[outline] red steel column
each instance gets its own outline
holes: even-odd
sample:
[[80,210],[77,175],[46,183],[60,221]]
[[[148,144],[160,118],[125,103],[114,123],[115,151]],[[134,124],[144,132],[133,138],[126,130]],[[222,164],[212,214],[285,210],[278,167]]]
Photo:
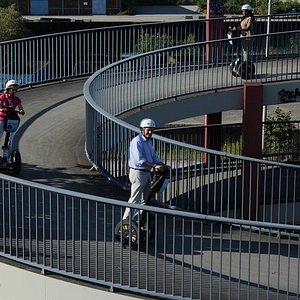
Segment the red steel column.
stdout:
[[[256,158],[260,159],[262,156],[262,125],[263,103],[263,84],[244,84],[243,107],[243,148],[242,155],[244,156]],[[244,190],[242,208],[243,219],[256,220],[257,216],[257,190],[258,186],[257,182],[259,169],[259,164],[255,163],[245,162],[244,167],[244,179],[243,177]]]
[[[223,34],[224,20],[222,17],[224,16],[224,7],[223,0],[207,0],[206,27],[206,41],[222,39],[224,38]],[[222,118],[222,113],[213,113],[215,114],[205,115],[204,125],[206,125],[205,130],[204,143],[204,147],[216,150],[221,150],[221,130],[220,126],[215,126],[213,127],[207,126],[213,124],[221,124]],[[212,46],[208,44],[206,47],[206,63],[217,62],[220,53],[221,45],[216,45]],[[204,158],[206,162],[207,160],[206,155]]]
[[[205,115],[204,122],[206,126],[204,132],[204,147],[207,148],[217,150],[221,150],[221,126],[218,125],[222,123],[222,113],[215,113],[213,114]],[[215,125],[217,126],[212,126]]]
[[[206,41],[210,41],[215,40],[224,39],[224,11],[224,7],[223,0],[207,0],[206,27]],[[207,43],[206,48],[206,62],[215,62],[221,58],[221,53],[222,53],[221,49],[223,49],[223,45],[215,44],[213,46]]]

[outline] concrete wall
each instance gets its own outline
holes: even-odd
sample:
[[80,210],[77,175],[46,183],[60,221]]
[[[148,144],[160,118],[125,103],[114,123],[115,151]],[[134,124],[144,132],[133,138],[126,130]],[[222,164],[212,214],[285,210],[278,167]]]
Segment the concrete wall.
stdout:
[[[151,116],[155,119],[158,126],[180,120],[204,115],[232,110],[239,110],[243,108],[243,87],[239,87],[221,91],[195,94],[194,94],[166,100],[163,104],[155,106],[145,107],[141,110],[136,110],[131,113],[123,117],[123,120],[138,127],[140,119]],[[286,81],[288,82],[283,82],[268,84],[264,84],[263,89],[263,105],[280,105],[300,102],[300,81]]]
[[98,299],[115,300],[119,299],[123,300],[132,299],[133,297],[118,294],[103,290],[96,289],[66,281],[57,279],[52,277],[29,271],[16,267],[0,262],[0,300],[23,300],[27,299],[34,300],[70,300],[68,299],[77,300],[93,300]]

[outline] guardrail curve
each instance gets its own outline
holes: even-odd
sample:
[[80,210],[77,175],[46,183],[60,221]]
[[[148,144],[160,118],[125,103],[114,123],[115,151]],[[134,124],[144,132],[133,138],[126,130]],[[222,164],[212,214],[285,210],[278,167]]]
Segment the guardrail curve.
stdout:
[[[289,41],[297,39],[299,31],[286,32],[252,36],[252,59],[256,67],[256,75],[248,80],[231,76],[228,65],[234,56],[233,49],[229,47],[227,39],[177,46],[138,55],[110,65],[97,72],[87,80],[84,91],[87,102],[87,131],[92,133],[86,140],[86,151],[89,158],[102,173],[126,188],[127,184],[127,161],[129,140],[140,130],[128,125],[124,120],[137,125],[138,120],[149,115],[155,119],[159,125],[163,125],[162,121],[174,117],[182,117],[182,113],[167,115],[167,109],[160,108],[166,105],[168,109],[182,102],[181,108],[190,104],[186,99],[196,93],[220,90],[242,86],[246,81],[267,83],[272,82],[297,80],[299,76],[298,71],[299,59],[298,49],[291,46]],[[172,168],[174,179],[162,200],[182,209],[207,214],[215,213],[222,215],[274,222],[272,221],[286,222],[291,217],[293,223],[298,222],[296,215],[282,218],[277,210],[275,219],[271,219],[272,213],[267,216],[260,213],[270,205],[278,209],[283,198],[286,204],[284,211],[288,211],[291,203],[297,204],[299,196],[296,184],[287,188],[282,177],[275,177],[265,186],[275,168],[281,168],[297,181],[300,168],[289,164],[280,164],[237,156],[185,144],[155,136],[154,142],[160,155]],[[278,51],[275,55],[265,56],[265,47],[267,41],[271,47],[277,46]],[[194,108],[195,116],[207,113],[204,105],[203,111]],[[275,180],[281,182],[278,193],[274,194]],[[245,214],[241,214],[241,205],[250,205]],[[219,177],[226,181],[227,188],[223,188]],[[215,53],[211,60],[206,55],[209,49],[210,54]],[[216,107],[211,113],[218,112],[220,108]],[[257,196],[248,195],[249,190]],[[170,57],[177,61],[170,63]],[[221,48],[222,55],[218,56]],[[233,40],[241,41],[237,38]]]
[[[190,145],[155,136],[154,140],[158,153],[172,168],[172,182],[165,193],[158,200],[175,205],[182,210],[170,210],[157,207],[143,207],[148,218],[153,218],[155,225],[155,239],[138,244],[137,249],[126,248],[114,235],[115,225],[121,220],[125,207],[138,208],[142,207],[118,201],[72,192],[1,175],[0,214],[0,255],[51,272],[135,293],[170,299],[233,299],[255,298],[299,299],[300,283],[300,231],[297,211],[299,207],[299,167],[241,157]],[[17,79],[24,85],[83,76],[96,72],[85,84],[86,110],[86,154],[102,174],[122,186],[127,188],[127,154],[129,141],[139,129],[125,121],[150,109],[155,112],[155,106],[178,100],[176,96],[225,88],[239,87],[243,82],[241,78],[230,76],[228,64],[239,48],[230,48],[224,39],[204,43],[205,27],[210,20],[161,24],[151,24],[67,33],[4,43],[0,43],[0,65],[5,75],[20,75]],[[260,50],[254,57],[257,73],[262,81],[273,82],[298,79],[299,40],[298,15],[261,17],[261,25],[271,17],[277,32],[257,35],[252,50],[259,49],[258,45],[276,45],[271,56]],[[168,35],[173,37],[171,47],[146,53],[117,62],[125,54],[136,54],[136,44],[144,34],[159,37],[154,48],[165,48]],[[227,23],[239,20],[221,18],[222,24],[219,34],[225,35]],[[190,32],[198,38],[194,43],[180,45]],[[286,19],[292,19],[288,33],[279,30]],[[259,30],[263,33],[263,24]]]

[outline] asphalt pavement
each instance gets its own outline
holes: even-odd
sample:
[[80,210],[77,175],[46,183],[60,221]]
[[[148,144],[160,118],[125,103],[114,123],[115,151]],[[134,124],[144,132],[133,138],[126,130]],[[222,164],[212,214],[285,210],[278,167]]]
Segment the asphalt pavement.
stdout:
[[[15,146],[20,149],[23,163],[23,167],[19,177],[28,180],[74,191],[116,199],[127,200],[129,196],[128,191],[116,187],[97,172],[90,172],[91,164],[86,157],[85,152],[85,103],[83,95],[83,86],[86,79],[81,79],[27,88],[19,91],[18,94],[22,100],[26,114],[22,117],[20,126],[15,138]],[[231,111],[223,113],[223,123],[229,123],[240,122],[242,118],[242,111]],[[283,110],[292,112],[292,119],[300,120],[300,107],[298,103],[284,105]],[[203,124],[203,117],[199,116],[175,122],[180,124],[195,125]],[[268,113],[272,112],[277,106],[268,106]]]
[[28,180],[74,191],[86,193],[99,196],[124,200],[128,200],[128,192],[117,188],[110,182],[105,179],[98,173],[89,171],[91,165],[85,154],[85,104],[83,94],[83,85],[86,79],[56,83],[51,85],[28,88],[18,92],[18,96],[21,98],[26,114],[22,117],[20,126],[15,138],[15,146],[19,148],[22,157],[23,167],[19,177]]

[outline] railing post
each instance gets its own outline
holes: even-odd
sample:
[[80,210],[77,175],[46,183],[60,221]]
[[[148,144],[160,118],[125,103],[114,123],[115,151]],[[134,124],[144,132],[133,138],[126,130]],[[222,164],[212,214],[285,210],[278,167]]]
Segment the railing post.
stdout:
[[[242,155],[245,156],[261,159],[262,155],[262,124],[263,102],[263,84],[244,84],[243,105],[243,146]],[[243,184],[244,185],[243,202],[242,209],[243,207],[243,219],[247,219],[256,220],[257,216],[257,200],[258,178],[259,167],[258,163],[245,161],[244,169]]]
[[[206,27],[206,41],[216,40],[219,39],[223,39],[224,29],[223,31],[224,23],[223,18],[219,18],[224,16],[224,7],[223,0],[219,1],[215,0],[208,0],[207,3],[207,9],[206,20],[207,18]],[[216,114],[205,115],[205,128],[204,147],[217,150],[221,150],[221,130],[220,126],[211,127],[208,125],[215,124],[221,124],[222,117],[222,113],[214,113]],[[209,63],[218,60],[218,50],[221,45],[217,45],[214,47],[208,43],[206,46],[206,62]],[[207,158],[205,154],[204,160],[207,161]]]
[[204,120],[205,127],[204,132],[204,147],[207,148],[217,150],[221,150],[222,143],[221,132],[221,128],[220,124],[222,123],[222,113],[213,113],[215,114],[211,114],[205,115]]
[[[210,41],[214,40],[223,39],[224,37],[224,21],[222,17],[224,17],[224,7],[223,0],[218,1],[216,0],[207,0],[206,27],[206,41]],[[206,62],[217,62],[219,55],[221,59],[220,53],[221,49],[221,45],[219,44],[214,45],[208,44],[206,46]]]

